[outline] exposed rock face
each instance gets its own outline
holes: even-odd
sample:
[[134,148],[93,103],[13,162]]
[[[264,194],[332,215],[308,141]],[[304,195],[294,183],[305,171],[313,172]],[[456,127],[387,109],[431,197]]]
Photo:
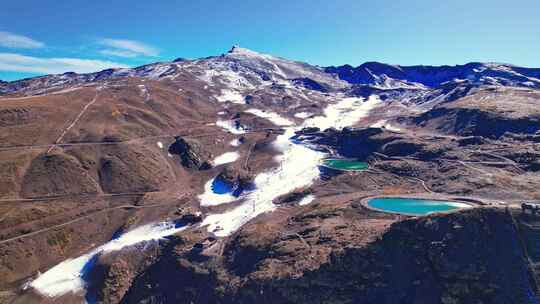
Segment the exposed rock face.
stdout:
[[[89,294],[91,298],[98,299],[103,303],[120,303],[133,282],[133,279],[146,267],[151,263],[155,262],[156,255],[161,251],[156,244],[150,243],[143,247],[137,246],[126,250],[98,256],[95,262],[94,270],[89,277],[85,278],[90,283]],[[141,249],[144,249],[143,255]]]
[[297,85],[299,85],[311,90],[314,90],[322,92],[328,92],[328,89],[324,86],[313,80],[309,78],[296,78],[298,79],[293,79],[293,83]]
[[540,152],[533,149],[527,148],[522,148],[516,147],[510,151],[504,151],[502,155],[512,160],[521,165],[528,171],[536,172],[540,171]]
[[434,130],[438,132],[463,136],[481,136],[487,138],[497,139],[508,133],[522,135],[533,135],[540,130],[540,112],[537,105],[536,98],[540,96],[537,91],[512,88],[489,88],[475,91],[475,93],[465,97],[456,99],[451,102],[441,103],[412,119],[413,123],[423,128]]
[[219,179],[229,185],[235,195],[239,195],[241,193],[245,190],[250,188],[253,186],[253,182],[254,176],[246,170],[236,167],[228,166],[216,177]]
[[273,203],[277,205],[283,205],[294,204],[299,202],[304,198],[312,193],[312,190],[311,190],[307,188],[303,189],[298,189],[295,191],[277,198]]
[[[345,289],[359,289],[353,298],[355,303],[404,303],[472,303],[476,302],[495,303],[528,302],[533,290],[528,280],[527,266],[513,225],[509,216],[497,211],[489,210],[482,210],[447,216],[425,218],[418,220],[411,220],[396,224],[383,236],[382,240],[374,243],[371,251],[355,250],[346,251],[344,257],[338,260],[347,273],[334,274],[331,268],[315,277],[328,280],[329,275],[336,281],[335,288],[341,285]],[[508,261],[507,265],[500,265],[500,260]],[[348,302],[346,292],[345,299],[337,302]],[[328,297],[332,297],[331,293],[324,292]],[[497,241],[490,241],[496,235]],[[483,246],[489,242],[488,248]]]
[[540,130],[540,116],[517,118],[513,119],[497,113],[489,112],[477,109],[451,108],[442,107],[426,112],[414,120],[416,124],[427,125],[431,123],[438,125],[437,129],[445,133],[466,136],[480,136],[488,138],[498,138],[502,136],[506,133],[533,134]]
[[[434,217],[408,221],[394,225],[382,238],[365,249],[346,249],[344,255],[334,259],[333,263],[297,282],[288,282],[300,288],[317,280],[324,282],[316,288],[311,284],[310,290],[321,291],[312,301],[328,300],[337,303],[404,303],[468,303],[480,301],[488,303],[510,303],[518,299],[517,303],[526,303],[532,291],[528,281],[527,268],[510,218],[494,211],[483,211],[476,214],[467,213],[445,217]],[[506,267],[499,264],[500,259],[510,262]],[[489,241],[497,234],[497,242]],[[488,248],[483,246],[489,242]]]
[[181,137],[176,137],[174,142],[169,148],[169,153],[175,155],[180,155],[181,163],[184,167],[193,169],[204,170],[209,169],[211,166],[209,161],[210,157],[210,154],[204,150],[198,142],[194,140],[185,139]]
[[[352,246],[344,249],[342,254],[331,255],[330,261],[316,270],[305,273],[301,278],[278,280],[269,279],[252,281],[238,291],[237,295],[231,297],[230,303],[246,303],[253,301],[268,303],[429,303],[472,303],[480,301],[487,303],[526,303],[532,295],[531,285],[528,280],[527,267],[510,218],[499,212],[487,211],[471,212],[443,217],[435,217],[407,221],[393,225],[379,240],[359,248]],[[510,263],[506,265],[500,265],[501,258]],[[248,257],[238,258],[244,262]],[[491,241],[496,234],[497,241]]]
[[[226,246],[224,260],[219,257],[206,257],[183,249],[193,245],[194,239],[182,238],[165,247],[159,259],[135,280],[121,301],[105,298],[107,303],[373,303],[395,304],[404,303],[530,303],[534,289],[529,281],[527,265],[512,221],[504,210],[478,209],[453,214],[411,219],[395,223],[386,230],[379,230],[377,238],[348,238],[350,227],[342,226],[335,230],[326,229],[328,223],[339,221],[346,213],[337,209],[319,218],[321,226],[312,226],[308,224],[324,213],[298,214],[291,222],[304,228],[287,239],[282,236],[284,227],[270,223],[257,228],[248,226],[231,239]],[[134,277],[126,274],[122,279],[114,279],[122,262],[117,260],[110,266],[108,278],[110,286],[124,286],[125,279]],[[340,248],[332,244],[347,241],[347,246]]]
[[338,154],[345,157],[356,158],[360,160],[365,160],[374,155],[375,152],[382,153],[388,156],[414,156],[425,159],[433,158],[444,153],[444,150],[440,144],[435,142],[426,142],[407,135],[390,132],[380,128],[367,128],[363,129],[345,129],[341,131],[330,129],[323,132],[311,132],[311,130],[302,130],[303,135],[297,138],[326,147]]

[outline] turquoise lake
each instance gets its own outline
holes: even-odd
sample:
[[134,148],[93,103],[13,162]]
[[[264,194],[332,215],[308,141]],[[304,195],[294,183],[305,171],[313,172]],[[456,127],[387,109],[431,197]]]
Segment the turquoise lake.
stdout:
[[467,204],[458,202],[423,199],[405,198],[375,198],[368,201],[369,206],[383,211],[395,213],[399,213],[411,215],[425,215],[436,212],[442,212],[455,210],[465,208],[470,208],[471,206]]
[[361,162],[353,160],[341,159],[326,159],[323,161],[323,165],[333,169],[339,170],[350,171],[359,171],[367,169],[369,167],[367,163],[365,162]]

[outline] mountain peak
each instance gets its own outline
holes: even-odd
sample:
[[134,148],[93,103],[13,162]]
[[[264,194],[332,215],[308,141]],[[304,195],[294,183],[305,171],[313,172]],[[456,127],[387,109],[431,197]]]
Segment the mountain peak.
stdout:
[[228,52],[228,54],[237,55],[248,55],[254,56],[252,55],[260,56],[261,54],[255,51],[245,48],[243,48],[237,45],[233,45],[231,49]]

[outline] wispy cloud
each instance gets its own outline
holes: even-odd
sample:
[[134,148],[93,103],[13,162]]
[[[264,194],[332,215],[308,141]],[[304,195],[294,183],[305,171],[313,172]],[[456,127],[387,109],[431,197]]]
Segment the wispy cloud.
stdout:
[[32,49],[37,48],[41,48],[45,46],[45,44],[25,36],[12,33],[4,31],[0,31],[0,46],[11,48]]
[[101,50],[100,53],[105,55],[109,55],[130,58],[140,56],[156,57],[159,53],[158,49],[144,43],[138,41],[121,39],[113,39],[107,38],[99,41],[100,44],[107,47],[107,49]]
[[116,50],[108,49],[103,49],[105,50],[100,50],[99,53],[106,56],[115,56],[119,57],[130,58],[137,57],[137,54],[129,51]]
[[98,60],[74,58],[46,58],[34,57],[13,53],[0,53],[0,71],[24,72],[31,73],[58,74],[68,72],[87,73],[94,72],[109,68],[127,68],[128,66],[115,62]]

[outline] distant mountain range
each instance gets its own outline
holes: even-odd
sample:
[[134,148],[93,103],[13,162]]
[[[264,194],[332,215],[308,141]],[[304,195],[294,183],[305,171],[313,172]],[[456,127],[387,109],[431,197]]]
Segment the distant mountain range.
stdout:
[[505,64],[485,63],[469,63],[464,65],[448,66],[407,66],[391,65],[375,62],[368,62],[356,67],[346,65],[335,67],[329,67],[325,68],[326,72],[338,75],[339,78],[353,84],[370,85],[376,86],[382,88],[418,88],[427,87],[431,88],[436,87],[448,82],[465,82],[479,84],[511,86],[540,87],[540,68],[525,68]]
[[156,79],[177,75],[183,70],[191,70],[212,69],[214,65],[225,64],[232,72],[240,68],[260,76],[264,80],[296,80],[301,77],[303,82],[325,90],[329,87],[342,88],[347,85],[338,84],[338,79],[352,85],[367,86],[374,89],[385,90],[422,90],[438,88],[442,86],[463,85],[481,86],[486,85],[540,88],[540,68],[527,68],[505,64],[472,62],[464,65],[448,66],[407,66],[393,65],[376,62],[368,62],[356,67],[350,65],[334,66],[321,68],[300,62],[295,62],[237,47],[233,47],[229,52],[223,55],[193,60],[179,58],[171,62],[160,62],[129,69],[109,69],[98,72],[86,74],[80,74],[69,72],[63,74],[42,76],[9,82],[0,81],[0,94],[19,93],[24,92],[31,95],[43,93],[52,89],[62,88],[124,77],[134,77]]

